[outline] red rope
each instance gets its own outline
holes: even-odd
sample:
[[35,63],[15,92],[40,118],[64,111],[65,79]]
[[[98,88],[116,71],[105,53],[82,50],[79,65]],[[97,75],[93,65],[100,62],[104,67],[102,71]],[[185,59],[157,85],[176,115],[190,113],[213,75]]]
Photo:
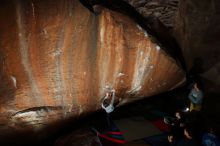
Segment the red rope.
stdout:
[[111,131],[113,132],[106,132],[106,134],[121,135],[124,133],[120,132],[115,132]]
[[106,135],[102,134],[98,134],[98,136],[107,140],[117,143],[121,144],[125,144],[127,142],[124,140],[120,140],[108,137]]

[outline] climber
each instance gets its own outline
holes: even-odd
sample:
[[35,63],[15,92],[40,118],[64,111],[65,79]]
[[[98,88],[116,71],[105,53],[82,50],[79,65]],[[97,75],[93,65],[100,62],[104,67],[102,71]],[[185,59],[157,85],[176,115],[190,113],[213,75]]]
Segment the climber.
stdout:
[[115,93],[115,90],[111,90],[109,94],[109,92],[107,92],[105,97],[104,97],[102,101],[102,105],[101,105],[104,110],[106,111],[107,115],[107,120],[109,128],[111,126],[110,121],[110,112],[111,114],[114,110]]

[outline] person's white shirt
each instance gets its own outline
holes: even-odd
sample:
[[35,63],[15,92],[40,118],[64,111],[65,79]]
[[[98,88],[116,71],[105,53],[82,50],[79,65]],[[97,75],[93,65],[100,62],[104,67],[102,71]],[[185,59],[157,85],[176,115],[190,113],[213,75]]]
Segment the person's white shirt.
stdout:
[[110,105],[105,106],[104,103],[104,102],[108,97],[109,99],[110,94],[108,93],[106,93],[106,95],[103,100],[102,105],[101,104],[102,108],[107,112],[105,113],[109,113],[108,114],[114,111],[114,106],[115,94],[115,90],[110,91],[112,92],[112,95],[111,100],[109,104]]

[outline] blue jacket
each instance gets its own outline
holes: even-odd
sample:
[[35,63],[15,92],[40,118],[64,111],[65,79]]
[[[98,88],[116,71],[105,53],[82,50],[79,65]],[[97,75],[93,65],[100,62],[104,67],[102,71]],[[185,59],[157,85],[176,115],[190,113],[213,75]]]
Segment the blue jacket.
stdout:
[[197,91],[196,89],[192,89],[189,94],[189,96],[188,96],[191,102],[195,104],[202,104],[203,96],[203,92],[200,90]]

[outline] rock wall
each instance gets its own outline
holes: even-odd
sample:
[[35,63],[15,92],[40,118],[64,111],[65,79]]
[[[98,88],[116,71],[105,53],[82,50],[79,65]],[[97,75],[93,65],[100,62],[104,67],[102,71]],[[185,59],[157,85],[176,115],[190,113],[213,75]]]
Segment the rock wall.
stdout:
[[152,42],[147,33],[138,26],[127,16],[105,9],[97,16],[91,13],[76,0],[68,0],[64,1],[56,0],[46,0],[26,1],[18,0],[10,1],[4,0],[0,2],[0,112],[0,126],[1,136],[27,130],[35,133],[46,126],[65,119],[77,117],[83,114],[90,113],[101,109],[101,101],[109,89],[114,89],[120,105],[173,89],[182,83],[185,79],[185,75],[183,71],[176,63],[173,58],[169,57],[158,45]]
[[205,72],[212,68],[215,65],[219,63],[220,49],[219,50],[220,43],[219,39],[220,37],[220,6],[219,1],[215,0],[206,0],[202,1],[198,0],[189,0],[191,1],[180,0],[179,7],[176,17],[175,22],[174,29],[175,35],[183,51],[184,56],[188,67],[188,70],[192,70],[193,73],[200,73]]
[[150,17],[154,17],[159,19],[167,28],[171,28],[172,29],[174,25],[175,16],[177,9],[178,11],[179,0],[124,0],[128,3],[134,7],[142,16],[146,18]]

